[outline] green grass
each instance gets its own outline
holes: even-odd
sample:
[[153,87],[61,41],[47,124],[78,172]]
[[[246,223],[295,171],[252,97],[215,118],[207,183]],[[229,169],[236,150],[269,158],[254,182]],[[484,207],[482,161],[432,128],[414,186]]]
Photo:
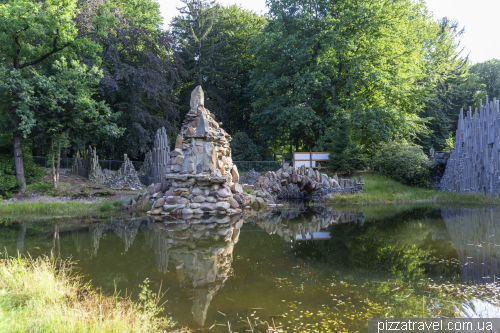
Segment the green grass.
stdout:
[[54,186],[52,181],[39,181],[41,182],[34,183],[27,186],[27,193],[33,193],[44,194],[50,196],[58,196],[71,195],[71,190],[72,188],[70,184],[62,182],[60,182],[57,190],[54,190]]
[[112,202],[101,202],[97,203],[77,202],[55,203],[34,202],[14,203],[6,203],[0,204],[0,214],[24,214],[28,213],[47,214],[66,214],[93,213],[97,212],[106,213],[116,213],[120,211],[120,208],[123,203],[122,201],[116,201]]
[[500,198],[495,198],[487,196],[483,194],[463,194],[437,191],[433,189],[429,189],[407,186],[379,174],[363,173],[364,183],[362,194],[346,195],[336,195],[330,199],[330,203],[350,205],[373,204],[389,204],[412,203],[449,203],[472,204],[500,204]]
[[117,294],[110,296],[105,295],[92,289],[81,281],[81,277],[72,274],[71,263],[51,259],[46,257],[35,259],[21,259],[11,258],[4,260],[0,260],[0,332],[163,332],[170,331],[173,325],[173,321],[157,315],[161,312],[160,297],[148,290],[148,280],[143,286],[137,302],[132,301],[129,297],[121,297]]

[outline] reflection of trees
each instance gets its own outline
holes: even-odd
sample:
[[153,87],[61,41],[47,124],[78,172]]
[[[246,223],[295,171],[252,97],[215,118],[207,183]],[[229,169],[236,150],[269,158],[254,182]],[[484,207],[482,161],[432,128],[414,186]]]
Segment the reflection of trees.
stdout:
[[18,235],[16,237],[16,256],[20,257],[23,253],[24,249],[24,245],[26,230],[27,230],[26,223],[24,222],[20,222],[20,231]]
[[238,242],[240,230],[243,221],[239,216],[209,217],[203,220],[195,219],[187,220],[179,219],[166,224],[149,222],[144,231],[148,246],[153,247],[158,270],[167,274],[169,267],[169,263],[173,263],[178,280],[182,287],[186,289],[193,303],[191,310],[195,319],[199,325],[204,325],[210,303],[214,295],[224,284],[231,272],[232,256],[234,244]]
[[430,273],[434,275],[439,274],[449,278],[458,274],[458,269],[456,265],[449,265],[448,261],[440,262],[433,257],[449,259],[456,256],[453,246],[448,242],[444,242],[438,238],[446,237],[445,225],[437,221],[419,220],[429,213],[427,209],[404,212],[382,221],[375,221],[371,223],[334,223],[329,226],[331,237],[329,241],[300,243],[298,251],[299,255],[313,256],[317,259],[326,261],[332,264],[359,271],[380,272],[393,272],[399,278],[406,280],[417,280]]
[[489,282],[493,281],[494,276],[498,277],[500,262],[500,212],[499,208],[485,207],[479,208],[466,208],[444,209],[441,210],[443,218],[446,224],[451,239],[455,245],[458,254],[458,258],[462,266],[461,271],[461,276],[464,281],[472,281],[476,283]]

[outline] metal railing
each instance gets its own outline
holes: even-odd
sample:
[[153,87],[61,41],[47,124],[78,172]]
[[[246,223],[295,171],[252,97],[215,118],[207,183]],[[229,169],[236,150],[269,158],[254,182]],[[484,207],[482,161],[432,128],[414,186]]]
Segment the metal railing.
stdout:
[[[102,169],[106,169],[114,171],[119,170],[124,161],[116,160],[99,160],[99,163]],[[49,160],[48,162],[48,157],[33,156],[34,163],[42,167],[51,167]],[[75,162],[75,158],[61,158],[60,164],[60,168],[71,169]],[[142,166],[144,162],[138,161],[132,161],[133,164],[136,171],[139,171]]]
[[[239,172],[247,172],[253,169],[258,172],[277,171],[282,165],[282,161],[232,161],[237,167]],[[106,169],[115,171],[119,169],[124,161],[116,160],[99,160],[99,163],[102,169]],[[47,157],[33,156],[34,163],[42,167],[51,167],[50,162]],[[61,158],[60,167],[67,169],[71,169],[75,162],[75,158]],[[144,162],[138,161],[131,161],[138,172],[142,166]],[[291,164],[293,166],[293,161],[284,161]]]
[[[272,171],[276,172],[282,165],[282,161],[232,161],[237,167],[240,173],[248,172],[252,169],[258,172],[263,172]],[[291,161],[284,161],[291,165],[294,163]]]

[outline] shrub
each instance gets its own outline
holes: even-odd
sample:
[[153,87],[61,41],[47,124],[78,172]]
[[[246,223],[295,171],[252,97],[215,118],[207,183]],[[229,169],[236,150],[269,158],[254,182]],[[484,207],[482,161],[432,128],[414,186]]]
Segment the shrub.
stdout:
[[259,149],[248,135],[247,133],[243,132],[239,132],[234,134],[231,142],[232,159],[236,161],[261,161],[261,156],[259,153]]
[[390,142],[381,145],[380,149],[374,158],[373,168],[379,171],[384,175],[404,184],[421,187],[430,187],[429,176],[429,170],[433,167],[434,163],[424,153],[421,147],[417,145],[404,141],[402,142]]
[[352,136],[351,128],[349,120],[347,116],[341,116],[337,124],[323,139],[325,142],[321,145],[330,153],[327,165],[331,172],[350,174],[355,171],[365,169],[367,165],[367,159],[360,146],[355,141]]
[[[12,150],[8,153],[0,154],[0,197],[10,197],[16,190],[19,184],[16,179],[15,174],[15,165]],[[36,181],[43,176],[43,170],[34,163],[29,146],[23,146],[23,159],[25,178],[28,185]]]

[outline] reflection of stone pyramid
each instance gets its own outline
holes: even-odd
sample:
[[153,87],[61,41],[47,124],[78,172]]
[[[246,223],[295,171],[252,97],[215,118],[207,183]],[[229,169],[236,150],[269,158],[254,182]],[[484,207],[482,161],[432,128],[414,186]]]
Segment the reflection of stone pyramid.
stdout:
[[178,219],[165,224],[152,222],[148,223],[145,233],[148,245],[153,247],[158,268],[161,272],[166,273],[170,262],[174,265],[177,277],[179,282],[187,292],[193,304],[191,309],[195,320],[202,326],[204,325],[210,303],[215,294],[224,284],[231,272],[233,245],[238,242],[240,229],[244,220],[238,215],[230,217],[211,217],[209,221],[201,222],[197,220]]

